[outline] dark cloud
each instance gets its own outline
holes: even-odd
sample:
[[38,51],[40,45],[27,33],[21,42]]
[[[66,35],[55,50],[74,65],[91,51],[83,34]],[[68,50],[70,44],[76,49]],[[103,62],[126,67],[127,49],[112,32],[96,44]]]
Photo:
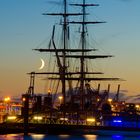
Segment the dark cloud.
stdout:
[[[124,101],[129,98],[124,92],[120,91],[119,95],[119,99],[120,101]],[[114,99],[116,96],[116,92],[110,92],[109,94],[109,98],[110,98]],[[101,94],[105,92],[103,91],[101,91]]]
[[132,102],[136,103],[140,101],[140,94],[136,94],[138,95],[127,96],[127,98],[125,100],[128,102]]

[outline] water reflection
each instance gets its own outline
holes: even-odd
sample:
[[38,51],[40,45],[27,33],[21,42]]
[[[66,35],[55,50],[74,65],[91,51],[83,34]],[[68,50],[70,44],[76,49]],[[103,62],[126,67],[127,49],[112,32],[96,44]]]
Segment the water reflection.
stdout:
[[113,135],[115,136],[112,136],[112,140],[124,140],[125,139],[124,136],[117,135]]
[[0,140],[23,140],[23,135],[17,134],[19,135],[15,134],[10,134],[6,135],[0,135]]
[[97,136],[97,139],[95,140],[140,140],[139,137],[136,136],[130,137],[119,135],[113,135],[111,136]]
[[78,136],[68,135],[48,135],[36,134],[32,134],[28,136],[23,136],[23,134],[10,134],[6,135],[0,135],[0,140],[140,140],[140,135],[139,137],[135,136],[137,137],[128,137],[119,135],[105,136],[89,135]]
[[45,137],[45,135],[41,134],[35,134],[30,136],[30,140],[43,140]]
[[97,138],[97,136],[95,135],[84,135],[85,139],[88,140],[96,140]]

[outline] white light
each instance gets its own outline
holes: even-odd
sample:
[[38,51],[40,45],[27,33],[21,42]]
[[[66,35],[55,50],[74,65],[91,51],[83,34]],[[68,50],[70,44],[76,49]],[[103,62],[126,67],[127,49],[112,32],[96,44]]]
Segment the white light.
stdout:
[[41,116],[34,116],[34,118],[32,119],[37,120],[42,120],[44,118]]
[[136,108],[139,108],[140,106],[139,105],[135,105]]
[[61,96],[58,97],[60,101],[61,100],[64,98]]
[[64,121],[68,121],[68,118],[60,118],[60,120]]
[[113,122],[114,122],[117,123],[115,122],[121,123],[123,121],[119,120],[113,120]]

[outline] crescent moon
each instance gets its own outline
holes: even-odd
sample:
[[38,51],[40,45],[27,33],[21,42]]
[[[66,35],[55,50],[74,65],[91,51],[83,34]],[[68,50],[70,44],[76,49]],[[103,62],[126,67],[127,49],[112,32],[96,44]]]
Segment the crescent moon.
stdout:
[[45,65],[45,63],[43,59],[39,59],[41,60],[41,67],[40,65],[39,70],[43,69]]

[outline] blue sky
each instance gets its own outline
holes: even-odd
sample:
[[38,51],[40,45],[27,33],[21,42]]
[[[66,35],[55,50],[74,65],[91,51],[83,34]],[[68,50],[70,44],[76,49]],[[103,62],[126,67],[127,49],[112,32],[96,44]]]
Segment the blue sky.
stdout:
[[[54,0],[50,2],[50,0],[0,0],[0,71],[1,69],[0,78],[0,91],[1,95],[18,95],[26,91],[29,83],[27,73],[31,71],[38,70],[40,63],[40,57],[45,57],[33,52],[32,49],[37,47],[44,40],[48,40],[51,31],[53,22],[57,23],[58,18],[43,16],[41,14],[48,11],[52,12],[60,10],[62,0]],[[104,64],[105,70],[107,69],[111,76],[120,77],[127,81],[122,83],[122,89],[127,90],[129,95],[134,94],[139,94],[140,90],[139,82],[140,80],[140,65],[139,61],[140,57],[140,38],[140,0],[87,0],[89,3],[92,2],[100,4],[100,6],[89,10],[92,14],[91,18],[88,20],[96,20],[107,21],[107,23],[98,25],[90,26],[90,32],[96,43],[91,41],[101,52],[105,52],[116,56],[111,61]],[[71,0],[74,4],[77,0]]]

